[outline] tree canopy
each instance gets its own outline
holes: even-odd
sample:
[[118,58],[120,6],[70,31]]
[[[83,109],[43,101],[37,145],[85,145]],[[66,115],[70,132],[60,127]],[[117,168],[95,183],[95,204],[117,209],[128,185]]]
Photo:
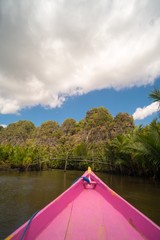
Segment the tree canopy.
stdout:
[[21,121],[8,125],[7,128],[0,127],[0,168],[4,168],[35,169],[58,168],[64,168],[65,161],[68,161],[68,168],[73,169],[86,169],[86,165],[91,165],[96,170],[117,172],[122,174],[151,176],[155,178],[159,177],[160,173],[160,162],[159,158],[160,154],[160,124],[157,119],[149,125],[136,127],[133,120],[132,116],[126,113],[118,113],[114,118],[105,107],[100,107],[98,108],[93,108],[87,112],[85,118],[78,122],[70,118],[66,119],[61,125],[54,121],[48,121],[41,124],[41,126],[37,127],[30,121]]

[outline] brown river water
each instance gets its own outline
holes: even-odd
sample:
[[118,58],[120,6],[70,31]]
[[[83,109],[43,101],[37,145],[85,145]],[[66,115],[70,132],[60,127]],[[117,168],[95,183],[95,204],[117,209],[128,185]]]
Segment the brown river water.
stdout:
[[[25,172],[21,173],[15,172],[0,172],[0,239],[4,239],[6,237],[21,225],[27,220],[36,212],[41,209],[54,199],[66,189],[71,186],[74,181],[83,174],[83,172],[77,171],[69,171],[65,172],[61,170],[51,170],[53,171],[31,172]],[[147,216],[153,221],[160,226],[160,182],[153,182],[152,180],[130,177],[113,175],[104,173],[96,173],[106,184],[139,210]]]

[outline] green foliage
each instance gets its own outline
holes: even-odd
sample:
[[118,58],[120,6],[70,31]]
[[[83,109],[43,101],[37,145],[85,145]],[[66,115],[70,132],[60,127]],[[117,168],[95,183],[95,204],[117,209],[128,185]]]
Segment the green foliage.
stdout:
[[94,128],[105,124],[106,123],[112,122],[113,121],[113,117],[112,116],[108,111],[108,110],[103,107],[98,107],[100,108],[94,108],[87,112],[86,116],[84,120],[84,127],[88,129],[89,128]]
[[156,87],[149,95],[149,96],[154,102],[158,102],[158,110],[159,116],[158,116],[160,119],[160,89],[156,89]]
[[153,121],[150,125],[138,132],[135,136],[135,143],[133,147],[134,152],[133,156],[141,161],[141,165],[144,172],[145,172],[149,175],[152,175],[157,178],[160,173],[160,127],[160,123]]
[[71,136],[75,134],[76,133],[78,129],[77,128],[77,124],[75,120],[70,118],[71,119],[67,119],[62,123],[61,128],[64,134],[67,135],[71,135]]
[[159,101],[160,103],[160,89],[154,89],[149,95],[150,98],[154,100],[152,101]]
[[81,143],[76,145],[75,149],[73,151],[74,156],[84,158],[82,159],[86,158],[87,154],[87,147],[85,143],[83,142]]
[[0,125],[0,131],[3,131],[4,127],[3,129],[3,126]]
[[32,134],[35,128],[34,124],[32,122],[23,120],[25,121],[21,121],[14,123],[10,124],[2,131],[0,131],[0,142],[4,144],[7,143],[8,143],[12,145],[21,145],[25,143],[26,139],[28,139]]
[[86,117],[79,122],[77,122],[73,119],[67,119],[60,125],[54,121],[48,121],[43,123],[40,127],[35,127],[30,121],[21,121],[11,124],[6,128],[0,128],[0,168],[18,168],[22,170],[37,170],[51,168],[64,168],[66,159],[68,164],[66,168],[75,169],[86,169],[89,164],[94,170],[101,171],[110,171],[128,175],[151,176],[157,178],[160,176],[160,125],[159,121],[154,121],[149,125],[145,127],[141,126],[137,127],[134,126],[133,118],[126,113],[119,113],[114,119],[106,108],[100,107],[98,108],[94,108],[87,112]]
[[111,162],[115,172],[119,171],[120,173],[132,175],[141,175],[150,176],[156,178],[160,178],[160,157],[159,159],[160,153],[160,123],[153,121],[151,124],[143,128],[143,127],[136,128],[131,134],[127,134],[119,135],[112,140],[108,146],[109,158],[112,159]]
[[126,133],[132,131],[134,128],[134,124],[133,117],[126,113],[118,113],[114,119],[113,127],[112,129],[113,133],[112,131],[112,136],[115,137],[117,135]]
[[48,121],[44,123],[39,127],[35,130],[34,135],[34,140],[36,145],[43,145],[43,146],[47,145],[51,146],[55,146],[59,140],[59,137],[60,139],[62,133],[61,132],[60,127],[58,123],[54,121]]

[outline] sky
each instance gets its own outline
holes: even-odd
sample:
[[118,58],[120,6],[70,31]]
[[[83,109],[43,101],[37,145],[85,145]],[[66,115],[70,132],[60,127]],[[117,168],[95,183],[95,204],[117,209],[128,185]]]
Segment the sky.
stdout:
[[147,125],[157,116],[158,104],[153,102],[148,96],[155,88],[160,88],[160,33],[159,29],[160,23],[160,0],[140,0],[86,0],[23,0],[19,1],[11,0],[0,0],[0,125],[4,126],[20,120],[30,120],[38,127],[44,122],[50,120],[56,121],[60,124],[67,118],[74,118],[77,122],[84,118],[87,111],[93,108],[103,106],[115,117],[119,112],[126,112],[134,117],[135,124]]

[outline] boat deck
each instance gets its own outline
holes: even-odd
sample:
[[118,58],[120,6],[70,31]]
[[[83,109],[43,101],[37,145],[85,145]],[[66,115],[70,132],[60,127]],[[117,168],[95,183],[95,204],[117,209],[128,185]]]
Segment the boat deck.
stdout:
[[[36,239],[41,239],[54,240],[52,239],[60,240],[64,239],[89,240],[108,239],[112,240],[129,239],[134,239],[139,240],[144,238],[135,228],[131,221],[129,222],[125,219],[123,215],[118,211],[98,192],[95,194],[94,189],[84,189],[76,199],[69,203],[65,209],[51,221],[49,225],[38,235]],[[90,217],[86,219],[88,214]],[[86,210],[87,216],[85,213]]]

